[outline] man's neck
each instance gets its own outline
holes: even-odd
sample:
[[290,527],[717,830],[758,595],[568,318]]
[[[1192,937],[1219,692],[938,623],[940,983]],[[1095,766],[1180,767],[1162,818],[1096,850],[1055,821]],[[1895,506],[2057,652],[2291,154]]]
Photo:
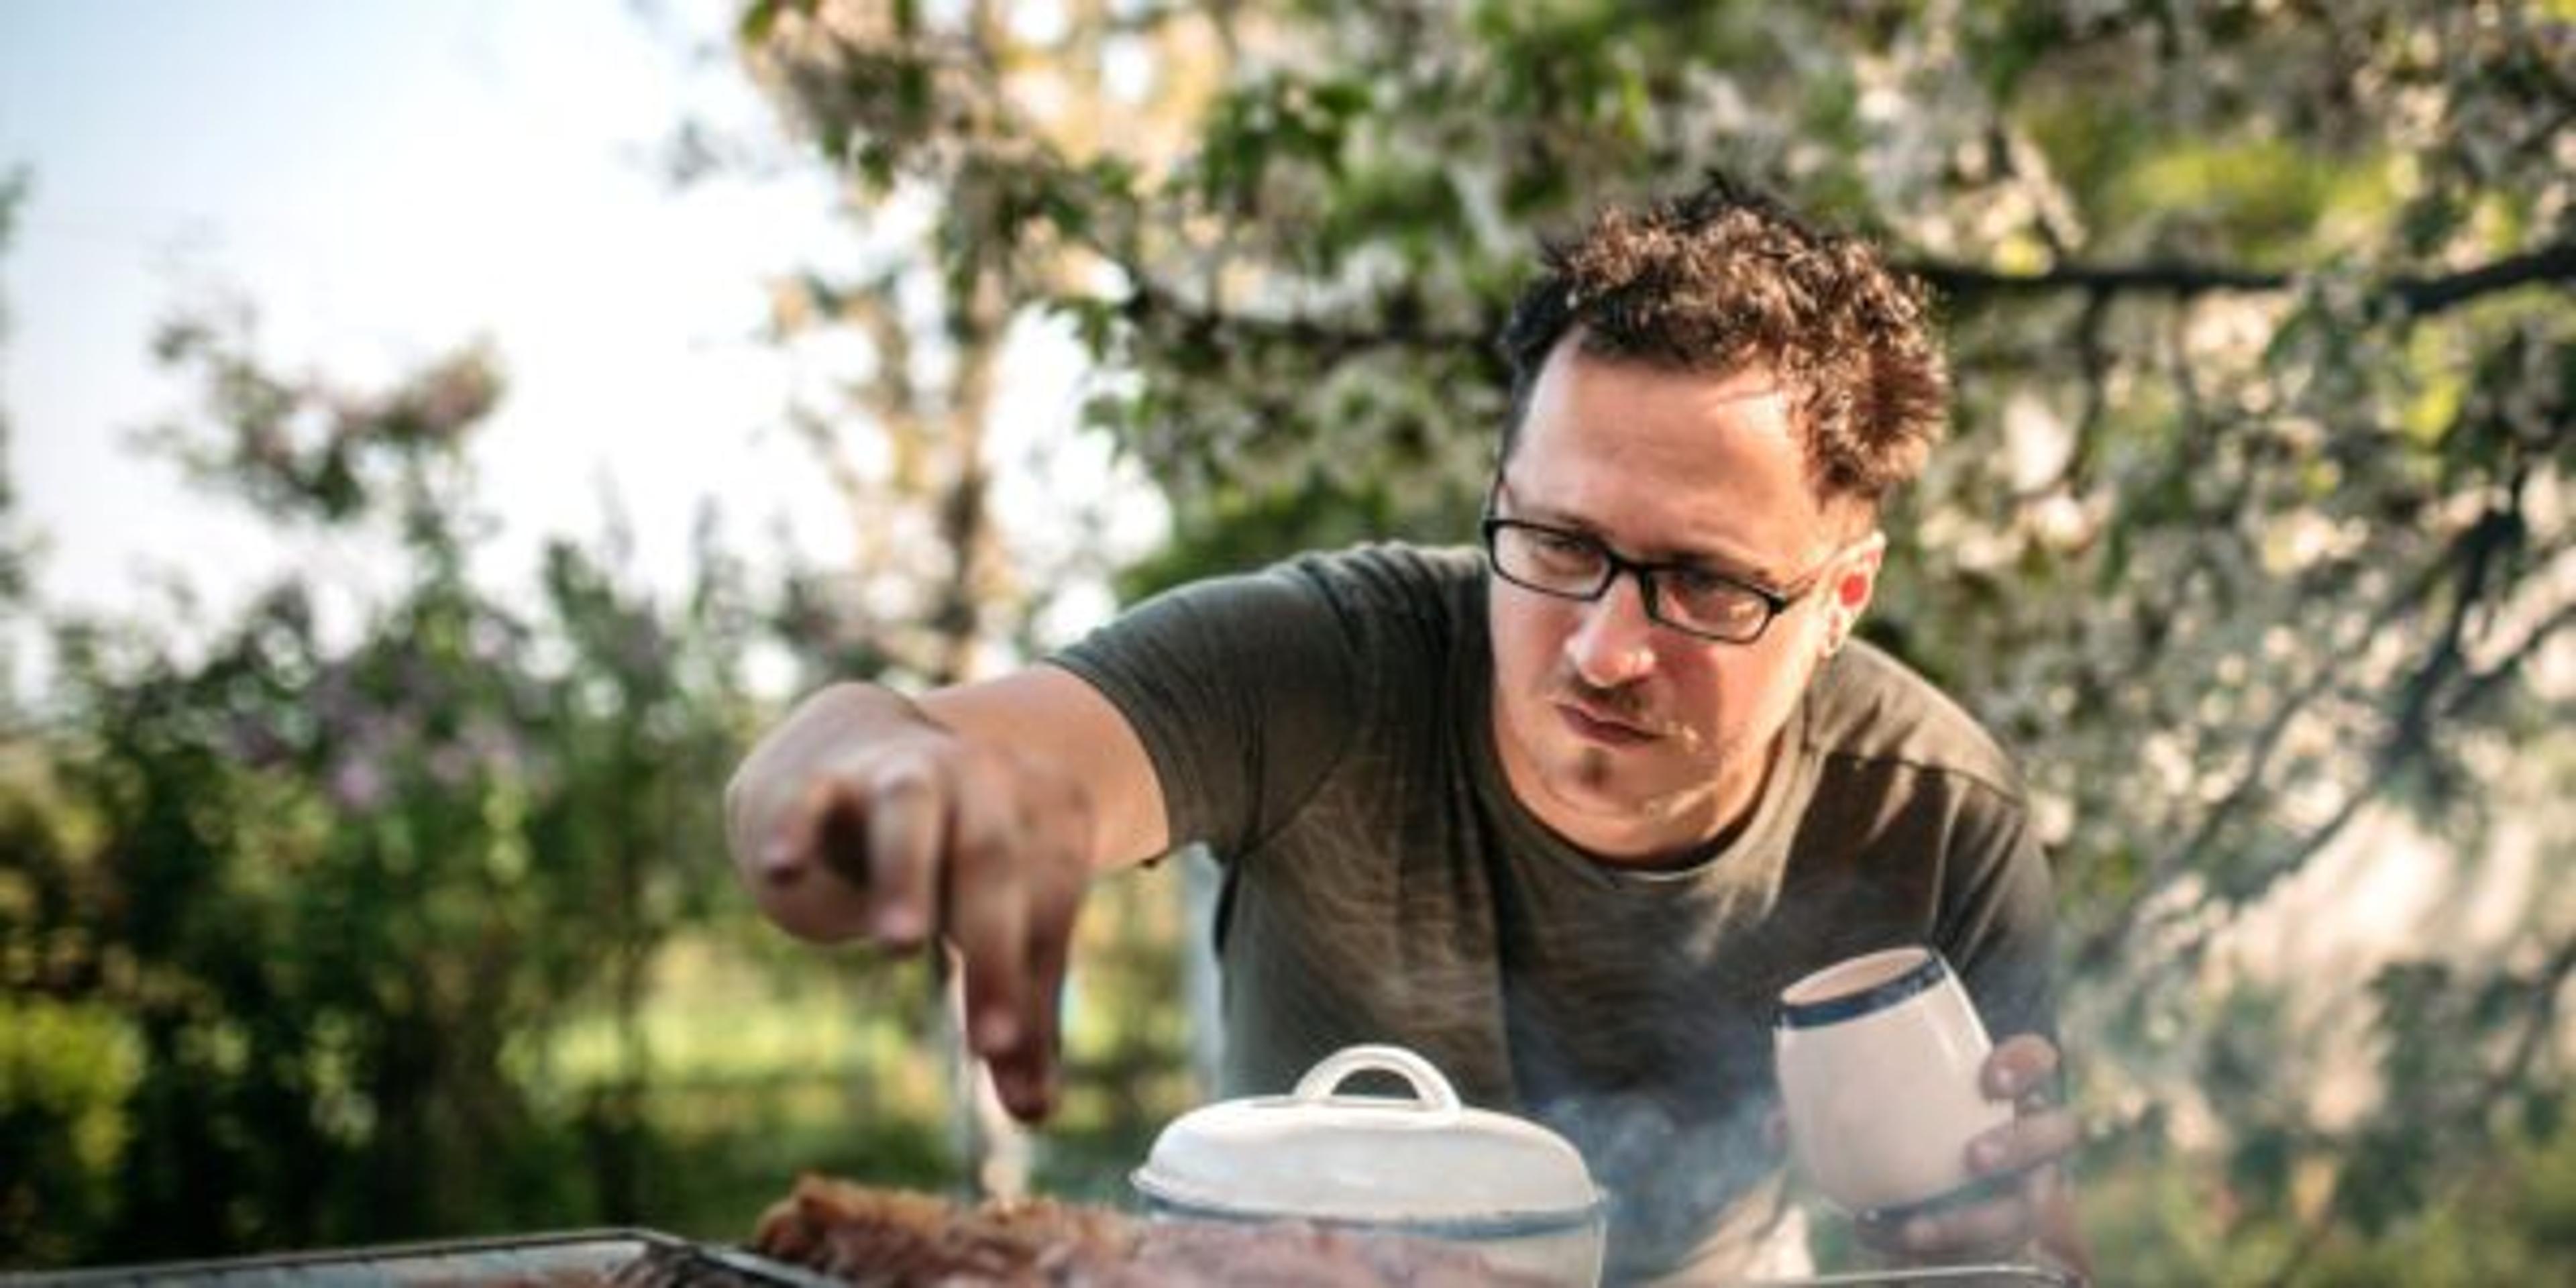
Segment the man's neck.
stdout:
[[1672,871],[1694,866],[1722,853],[1746,832],[1757,813],[1786,734],[1775,735],[1770,746],[1695,799],[1676,801],[1670,812],[1671,828],[1649,823],[1649,834],[1627,838],[1627,843],[1604,848],[1578,843],[1594,862],[1603,866],[1635,871]]
[[1788,734],[1781,732],[1761,754],[1733,767],[1720,781],[1618,814],[1573,811],[1550,805],[1550,791],[1539,771],[1514,754],[1509,730],[1497,729],[1506,786],[1532,817],[1600,866],[1639,871],[1677,870],[1714,857],[1744,834],[1756,815]]

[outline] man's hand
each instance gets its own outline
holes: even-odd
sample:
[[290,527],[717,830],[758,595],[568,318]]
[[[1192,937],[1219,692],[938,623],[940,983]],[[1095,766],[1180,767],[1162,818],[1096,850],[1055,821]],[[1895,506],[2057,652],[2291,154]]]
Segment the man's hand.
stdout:
[[1865,1242],[1909,1260],[1933,1262],[2015,1257],[2033,1244],[2054,1260],[2088,1279],[2090,1267],[2077,1224],[2072,1193],[2062,1163],[2080,1141],[2080,1128],[2073,1113],[2055,1102],[2052,1092],[2059,1063],[2058,1049],[2044,1037],[2022,1033],[1996,1046],[1981,1070],[1982,1086],[1989,1099],[2013,1102],[2015,1119],[1970,1141],[1967,1161],[1971,1172],[1994,1187],[1993,1197],[1898,1221],[1864,1220],[1859,1230]]
[[796,936],[819,942],[866,941],[888,951],[910,951],[944,938],[963,964],[967,1045],[990,1064],[1004,1106],[1026,1120],[1051,1109],[1060,988],[1096,836],[1089,792],[1046,757],[955,733],[897,694],[865,686],[840,686],[810,698],[754,749],[727,788],[727,832],[738,872],[769,918]]

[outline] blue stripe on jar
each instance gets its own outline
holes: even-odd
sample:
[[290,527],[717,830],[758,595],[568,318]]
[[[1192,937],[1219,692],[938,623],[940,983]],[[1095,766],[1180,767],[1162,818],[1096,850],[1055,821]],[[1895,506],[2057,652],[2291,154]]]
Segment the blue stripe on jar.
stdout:
[[1775,1015],[1775,1028],[1788,1029],[1815,1028],[1850,1020],[1888,1008],[1940,984],[1948,974],[1947,962],[1938,952],[1927,950],[1924,959],[1900,975],[1860,991],[1804,1003],[1780,1002]]

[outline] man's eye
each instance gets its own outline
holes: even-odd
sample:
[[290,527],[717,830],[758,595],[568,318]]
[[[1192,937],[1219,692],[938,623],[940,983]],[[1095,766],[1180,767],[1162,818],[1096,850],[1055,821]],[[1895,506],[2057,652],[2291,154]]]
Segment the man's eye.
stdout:
[[1676,601],[1687,605],[1696,613],[1720,616],[1741,611],[1758,603],[1759,597],[1742,584],[1716,573],[1687,568],[1671,568],[1662,574],[1664,592]]
[[1533,532],[1530,538],[1537,553],[1550,558],[1565,561],[1585,560],[1594,556],[1596,550],[1589,541],[1576,535],[1550,532]]

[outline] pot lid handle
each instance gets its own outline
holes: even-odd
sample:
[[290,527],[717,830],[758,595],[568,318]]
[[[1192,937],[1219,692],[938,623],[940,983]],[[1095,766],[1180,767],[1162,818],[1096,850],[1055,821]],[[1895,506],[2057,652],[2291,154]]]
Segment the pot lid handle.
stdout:
[[1454,1118],[1463,1108],[1454,1087],[1430,1061],[1405,1047],[1385,1044],[1363,1044],[1346,1048],[1324,1059],[1305,1074],[1293,1089],[1292,1100],[1309,1104],[1328,1099],[1342,1082],[1361,1072],[1385,1072],[1402,1078],[1414,1094],[1414,1102],[1423,1112]]

